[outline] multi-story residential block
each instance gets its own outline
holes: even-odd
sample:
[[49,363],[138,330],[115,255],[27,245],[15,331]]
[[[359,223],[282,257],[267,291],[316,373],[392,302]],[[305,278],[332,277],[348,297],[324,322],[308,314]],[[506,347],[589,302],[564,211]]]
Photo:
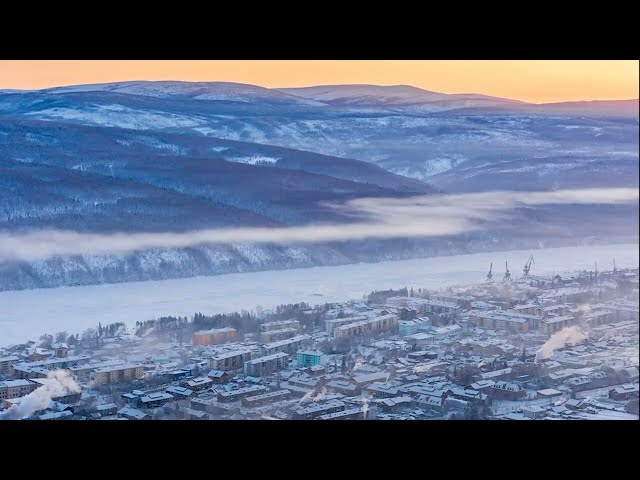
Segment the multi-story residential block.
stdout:
[[422,302],[422,304],[426,313],[436,314],[442,316],[448,316],[456,318],[459,316],[462,309],[458,304],[454,303],[435,300],[430,300]]
[[0,357],[0,375],[5,376],[11,376],[13,373],[13,365],[19,362],[19,357],[14,355],[9,356]]
[[523,304],[515,305],[506,311],[513,313],[531,315],[536,316],[540,316],[542,310],[540,306],[536,304],[526,303],[528,304]]
[[300,331],[300,322],[296,320],[292,319],[288,320],[268,322],[261,324],[261,331],[266,332],[285,329],[293,329],[297,332]]
[[325,330],[329,335],[333,335],[335,328],[345,325],[367,320],[369,317],[362,315],[358,316],[343,318],[327,319],[325,322]]
[[73,376],[79,381],[89,381],[91,377],[91,372],[97,369],[108,367],[112,367],[126,364],[125,360],[108,360],[108,361],[93,363],[87,363],[70,367],[69,369]]
[[343,338],[352,337],[385,331],[397,328],[399,319],[397,315],[393,314],[387,314],[351,324],[340,326],[334,330],[334,334],[335,338]]
[[238,350],[234,351],[222,352],[208,359],[208,367],[213,370],[230,371],[242,369],[244,368],[244,363],[250,360],[252,355],[250,350]]
[[627,301],[623,300],[613,301],[606,304],[606,308],[612,311],[616,316],[616,321],[625,321],[630,320],[639,321],[640,317],[640,310],[636,297],[636,302]]
[[84,363],[88,363],[91,358],[87,355],[78,355],[78,356],[59,358],[56,357],[34,362],[17,363],[13,365],[14,369],[14,374],[19,378],[31,378],[30,372],[31,373],[35,371],[39,374],[35,376],[40,376],[39,371],[47,371],[59,369],[67,369],[73,366],[80,365]]
[[297,360],[298,366],[305,367],[309,367],[322,364],[322,361],[324,357],[323,353],[319,351],[298,351],[297,354]]
[[291,396],[291,392],[286,389],[282,389],[271,392],[265,393],[259,395],[249,396],[242,399],[242,406],[250,408],[255,407],[272,403],[287,399]]
[[420,317],[412,320],[400,321],[399,324],[399,331],[400,335],[405,336],[417,334],[421,327],[426,327],[431,326],[431,320],[427,317]]
[[254,385],[252,386],[218,393],[217,398],[219,402],[228,402],[237,401],[249,396],[253,396],[268,392],[267,387],[259,385]]
[[302,348],[301,347],[312,339],[311,335],[301,334],[293,337],[275,342],[268,343],[262,346],[261,351],[264,355],[270,355],[275,353],[282,352],[289,354],[293,354]]
[[192,339],[193,345],[210,345],[222,343],[236,338],[237,334],[237,330],[230,327],[215,329],[203,330],[195,332]]
[[292,418],[295,420],[300,419],[308,420],[317,418],[323,415],[329,414],[345,410],[346,406],[342,401],[337,400],[333,400],[323,404],[314,404],[307,407],[301,408],[295,411]]
[[269,342],[276,341],[288,338],[295,336],[298,332],[298,330],[291,328],[283,328],[283,329],[263,331],[260,334],[260,341],[265,342]]
[[538,328],[540,317],[533,315],[505,312],[507,311],[485,311],[473,310],[468,319],[478,327],[500,330],[515,333],[525,333]]
[[20,379],[18,380],[7,380],[0,383],[0,400],[19,398],[29,394],[40,386],[39,384],[28,380]]
[[540,331],[546,334],[550,335],[576,322],[575,321],[574,317],[566,315],[567,316],[550,316],[543,319],[539,322],[539,327]]
[[364,418],[364,412],[362,408],[358,407],[357,408],[353,408],[326,414],[318,416],[316,420],[359,420]]
[[284,370],[288,367],[289,354],[282,352],[278,352],[273,354],[257,358],[246,362],[244,367],[246,375],[257,376],[269,375],[277,371]]
[[94,370],[90,373],[90,380],[94,383],[98,385],[112,384],[132,380],[144,378],[144,366],[140,364],[122,364],[113,366],[98,368]]

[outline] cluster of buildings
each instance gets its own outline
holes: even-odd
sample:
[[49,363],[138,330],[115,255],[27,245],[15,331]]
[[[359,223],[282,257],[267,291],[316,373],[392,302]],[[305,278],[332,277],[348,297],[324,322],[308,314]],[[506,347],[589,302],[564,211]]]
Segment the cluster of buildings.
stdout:
[[280,319],[266,312],[257,334],[248,335],[229,327],[194,332],[189,346],[166,340],[153,342],[126,334],[107,339],[90,349],[56,343],[45,348],[32,342],[0,350],[0,417],[9,415],[29,395],[50,381],[50,373],[63,371],[80,388],[53,396],[45,409],[23,412],[22,418],[132,420],[159,419],[302,419],[306,420],[419,419],[638,419],[638,269],[601,273],[599,282],[578,275],[561,279],[526,278],[516,282],[493,282],[435,292],[420,291],[419,296],[393,296],[374,302],[357,301],[321,306],[304,313],[320,319],[320,324],[305,322],[305,318]]

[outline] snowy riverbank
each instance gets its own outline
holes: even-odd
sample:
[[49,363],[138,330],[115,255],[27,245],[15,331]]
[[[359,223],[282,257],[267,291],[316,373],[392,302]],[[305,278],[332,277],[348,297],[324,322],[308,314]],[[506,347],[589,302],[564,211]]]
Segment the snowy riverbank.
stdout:
[[513,277],[521,275],[522,267],[531,253],[535,258],[531,274],[550,274],[593,268],[596,261],[600,270],[611,270],[614,257],[619,268],[639,267],[638,244],[588,246],[495,252],[411,260],[232,274],[206,277],[87,286],[0,292],[0,346],[39,337],[42,333],[80,332],[87,328],[121,321],[130,324],[164,315],[192,315],[197,311],[208,314],[254,309],[258,305],[266,309],[284,303],[305,302],[315,304],[360,298],[371,291],[408,286],[436,289],[458,284],[470,284],[484,281],[490,262],[494,264],[494,278],[500,280],[504,272],[504,262],[508,261]]

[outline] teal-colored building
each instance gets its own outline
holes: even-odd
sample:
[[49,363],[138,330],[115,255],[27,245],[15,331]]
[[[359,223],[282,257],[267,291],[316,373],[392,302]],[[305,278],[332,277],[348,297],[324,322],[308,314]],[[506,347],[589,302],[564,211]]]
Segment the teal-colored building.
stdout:
[[298,366],[305,367],[309,367],[322,364],[323,353],[318,351],[298,351],[297,354],[297,360]]
[[427,317],[421,317],[413,320],[401,321],[399,323],[399,331],[400,335],[405,336],[413,335],[417,333],[426,327],[431,325],[431,320]]
[[406,321],[399,321],[399,331],[400,335],[405,336],[416,334],[418,330],[418,322],[411,320]]

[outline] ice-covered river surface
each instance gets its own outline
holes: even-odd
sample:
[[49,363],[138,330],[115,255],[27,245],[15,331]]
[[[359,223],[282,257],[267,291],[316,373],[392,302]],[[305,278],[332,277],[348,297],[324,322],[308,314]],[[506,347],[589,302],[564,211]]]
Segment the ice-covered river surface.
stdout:
[[192,316],[195,311],[210,314],[254,309],[258,305],[267,309],[283,303],[306,302],[312,304],[357,299],[373,290],[407,287],[435,289],[484,281],[490,261],[494,266],[494,279],[500,280],[504,272],[504,262],[508,260],[513,277],[521,275],[523,266],[530,254],[535,256],[531,274],[547,274],[592,269],[597,261],[599,270],[612,269],[614,257],[619,268],[639,267],[638,244],[584,246],[484,253],[376,263],[244,273],[170,280],[0,292],[0,346],[37,338],[42,334],[63,331],[76,333],[92,327],[122,321],[129,325],[166,315]]

